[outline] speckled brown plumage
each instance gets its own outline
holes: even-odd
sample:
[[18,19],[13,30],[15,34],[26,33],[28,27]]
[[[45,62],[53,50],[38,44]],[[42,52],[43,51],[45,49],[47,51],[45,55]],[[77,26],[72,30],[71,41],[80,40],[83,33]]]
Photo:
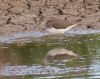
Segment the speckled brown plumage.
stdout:
[[57,29],[64,29],[74,24],[75,23],[71,23],[64,20],[48,20],[45,25],[48,29],[49,28],[53,27]]

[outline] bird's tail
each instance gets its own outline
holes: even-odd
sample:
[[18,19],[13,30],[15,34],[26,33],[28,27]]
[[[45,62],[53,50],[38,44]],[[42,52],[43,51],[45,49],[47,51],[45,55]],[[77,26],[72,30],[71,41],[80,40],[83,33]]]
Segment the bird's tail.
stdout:
[[66,28],[66,32],[67,31],[74,27],[78,25],[78,23],[74,24]]

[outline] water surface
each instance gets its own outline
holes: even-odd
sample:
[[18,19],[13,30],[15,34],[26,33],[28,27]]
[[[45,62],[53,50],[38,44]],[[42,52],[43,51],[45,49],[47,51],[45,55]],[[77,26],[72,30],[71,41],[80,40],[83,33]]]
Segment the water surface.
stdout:
[[[33,41],[28,43],[21,43],[23,42],[15,43],[4,43],[0,45],[0,79],[100,79],[100,52],[100,34],[92,34],[90,35],[84,35],[66,36],[61,35],[55,36],[56,35],[49,36],[47,35],[35,40],[33,38]],[[43,61],[45,58],[45,57],[50,50],[56,49],[63,48],[67,50],[69,50],[80,56],[79,58],[71,60],[70,62],[70,58],[68,61],[64,62],[59,61],[57,62],[52,62],[45,65],[44,65]]]

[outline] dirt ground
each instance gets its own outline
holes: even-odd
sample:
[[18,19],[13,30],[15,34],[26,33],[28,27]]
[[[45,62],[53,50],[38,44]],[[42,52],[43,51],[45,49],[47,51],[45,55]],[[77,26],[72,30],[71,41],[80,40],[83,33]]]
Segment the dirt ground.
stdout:
[[27,31],[43,31],[44,27],[45,28],[44,24],[46,21],[51,19],[56,20],[64,20],[68,21],[72,23],[76,22],[81,21],[79,27],[86,28],[91,28],[96,29],[100,28],[100,0],[0,0],[0,35],[7,35],[18,32]]

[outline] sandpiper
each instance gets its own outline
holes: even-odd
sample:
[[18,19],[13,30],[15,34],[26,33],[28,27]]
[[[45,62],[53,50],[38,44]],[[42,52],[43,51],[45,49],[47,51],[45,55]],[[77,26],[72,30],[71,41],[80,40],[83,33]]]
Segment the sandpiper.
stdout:
[[78,23],[72,24],[74,23],[68,23],[67,21],[63,20],[48,20],[47,22],[46,20],[45,27],[46,32],[53,34],[63,34],[67,31],[76,26],[77,26]]

